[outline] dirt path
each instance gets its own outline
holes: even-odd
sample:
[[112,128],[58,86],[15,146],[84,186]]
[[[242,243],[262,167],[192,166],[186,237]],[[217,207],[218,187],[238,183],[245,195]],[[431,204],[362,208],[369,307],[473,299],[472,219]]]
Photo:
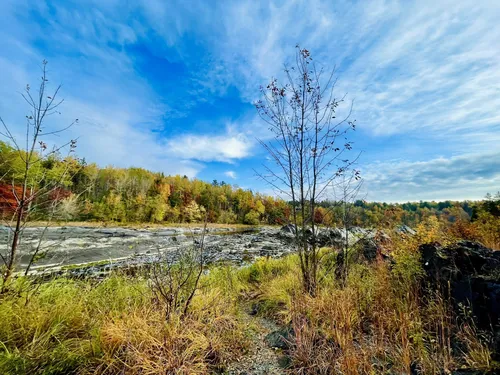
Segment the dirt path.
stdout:
[[279,361],[281,356],[279,351],[268,346],[265,340],[266,335],[279,329],[278,325],[267,319],[246,314],[245,318],[250,326],[256,330],[253,340],[253,346],[250,352],[244,357],[237,362],[230,364],[224,374],[229,375],[280,375],[286,373],[284,369],[280,366]]

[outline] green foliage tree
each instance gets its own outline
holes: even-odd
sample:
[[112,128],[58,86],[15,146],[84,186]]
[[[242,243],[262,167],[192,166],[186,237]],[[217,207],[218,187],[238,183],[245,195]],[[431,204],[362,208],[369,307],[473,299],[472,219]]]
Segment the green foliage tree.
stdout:
[[160,222],[164,221],[165,216],[167,212],[167,209],[168,205],[164,198],[160,195],[157,195],[157,196],[149,198],[148,203],[148,204],[150,208],[150,221],[153,222]]
[[191,201],[184,209],[184,214],[187,222],[191,223],[200,222],[203,218],[205,212],[205,208],[203,206],[199,206],[195,201]]

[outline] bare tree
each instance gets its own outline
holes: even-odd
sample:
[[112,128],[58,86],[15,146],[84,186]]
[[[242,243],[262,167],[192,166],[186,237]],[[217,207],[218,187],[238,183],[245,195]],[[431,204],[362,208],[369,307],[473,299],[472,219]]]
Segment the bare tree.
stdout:
[[[35,213],[54,209],[54,202],[58,200],[64,181],[70,178],[71,164],[68,157],[62,160],[62,167],[56,175],[48,176],[45,168],[41,168],[42,164],[59,157],[62,151],[68,149],[68,155],[73,153],[76,146],[76,140],[71,140],[61,145],[49,149],[46,143],[46,137],[54,136],[66,130],[79,120],[76,120],[61,129],[53,130],[48,130],[45,123],[50,116],[58,113],[58,107],[64,102],[57,97],[62,86],[58,85],[52,93],[48,93],[47,61],[43,60],[41,69],[42,73],[38,91],[33,93],[29,84],[21,95],[28,105],[30,111],[26,117],[24,137],[16,137],[14,132],[0,116],[0,123],[3,128],[0,133],[14,149],[22,163],[20,170],[6,172],[0,179],[1,184],[10,184],[15,201],[11,207],[12,215],[4,224],[8,231],[6,249],[5,253],[0,255],[3,262],[3,269],[1,293],[5,293],[18,260],[19,244],[26,225]],[[41,240],[31,255],[28,268],[32,265],[41,254]],[[53,214],[48,214],[49,220]]]
[[348,106],[346,115],[337,118],[338,107],[345,101],[345,95],[339,98],[334,96],[335,80],[335,69],[328,73],[314,63],[309,51],[297,46],[295,63],[290,67],[285,66],[285,83],[281,84],[274,78],[267,86],[261,88],[262,98],[256,104],[257,111],[275,137],[270,141],[261,143],[274,163],[274,167],[265,166],[265,172],[258,174],[282,195],[286,196],[293,204],[292,218],[294,226],[294,236],[300,261],[300,266],[304,289],[311,295],[316,294],[319,257],[318,259],[317,230],[314,219],[317,203],[328,188],[355,160],[349,160],[348,151],[352,149],[352,144],[347,137],[348,133],[355,129],[355,121],[351,121],[352,103]]

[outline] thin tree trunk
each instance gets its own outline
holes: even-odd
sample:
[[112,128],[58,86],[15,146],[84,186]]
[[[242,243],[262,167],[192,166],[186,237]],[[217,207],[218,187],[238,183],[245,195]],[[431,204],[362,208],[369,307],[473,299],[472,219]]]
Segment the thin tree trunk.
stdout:
[[15,227],[10,252],[10,254],[6,270],[4,274],[3,280],[2,287],[0,294],[4,294],[8,288],[8,284],[12,275],[15,264],[15,259],[17,255],[18,244],[21,231],[22,219],[24,210],[26,190],[26,177],[24,185],[23,183],[22,198],[19,204],[17,210],[16,226]]

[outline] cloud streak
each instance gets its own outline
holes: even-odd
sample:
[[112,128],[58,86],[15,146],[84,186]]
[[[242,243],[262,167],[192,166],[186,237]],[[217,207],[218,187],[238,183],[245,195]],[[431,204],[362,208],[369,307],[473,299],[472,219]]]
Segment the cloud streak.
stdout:
[[426,161],[419,161],[411,162],[399,160],[369,164],[364,169],[365,186],[369,187],[367,194],[368,200],[382,199],[388,201],[442,200],[453,199],[480,199],[488,192],[496,192],[500,185],[500,151],[489,153],[479,153],[471,155],[462,155],[449,158],[438,158]]

